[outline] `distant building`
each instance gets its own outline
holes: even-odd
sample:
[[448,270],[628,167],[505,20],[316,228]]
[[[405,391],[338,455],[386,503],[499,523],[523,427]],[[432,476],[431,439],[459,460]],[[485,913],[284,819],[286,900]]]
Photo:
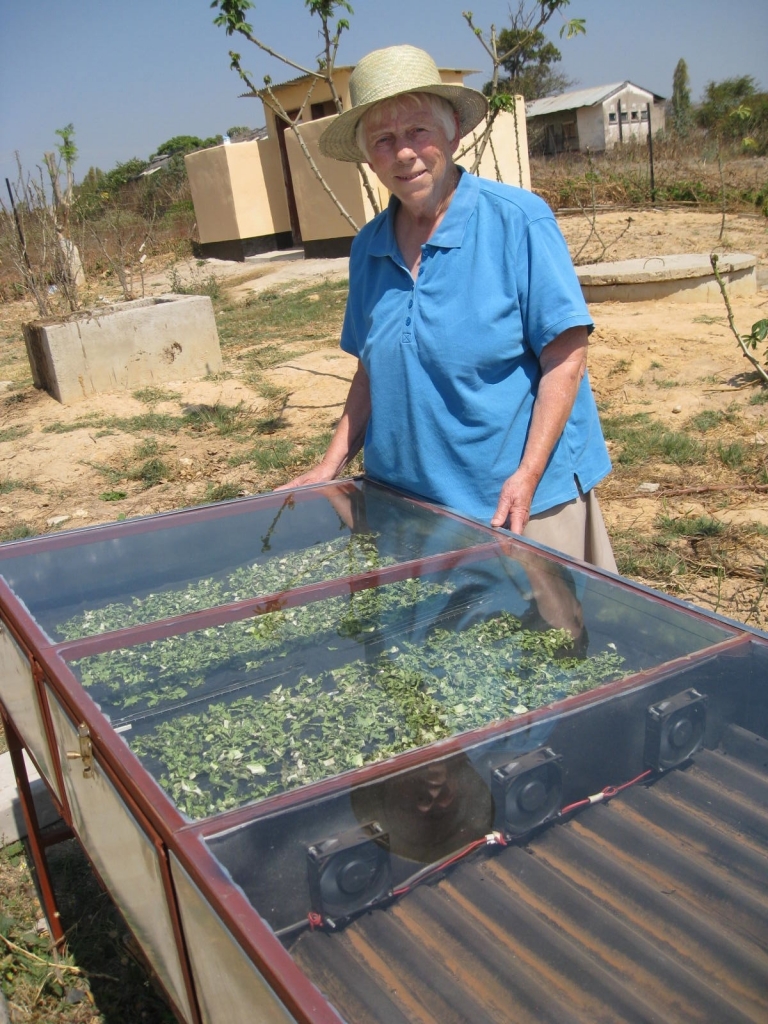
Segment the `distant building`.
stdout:
[[664,97],[635,85],[628,81],[617,83],[573,91],[533,101],[525,105],[530,151],[535,154],[554,155],[562,152],[591,151],[602,151],[613,148],[618,143],[636,139],[647,139],[649,123],[654,134],[665,127]]

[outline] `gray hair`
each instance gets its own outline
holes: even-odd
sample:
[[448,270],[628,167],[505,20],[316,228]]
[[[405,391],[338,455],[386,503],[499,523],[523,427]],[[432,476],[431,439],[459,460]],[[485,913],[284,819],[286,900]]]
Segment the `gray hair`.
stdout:
[[448,142],[453,142],[458,132],[456,124],[454,107],[447,99],[435,94],[424,92],[411,92],[381,101],[368,109],[358,120],[355,131],[355,142],[368,161],[370,157],[367,147],[366,131],[371,119],[370,115],[374,114],[373,120],[375,121],[375,112],[384,106],[394,109],[398,113],[409,113],[424,102],[430,109],[435,121],[442,129]]

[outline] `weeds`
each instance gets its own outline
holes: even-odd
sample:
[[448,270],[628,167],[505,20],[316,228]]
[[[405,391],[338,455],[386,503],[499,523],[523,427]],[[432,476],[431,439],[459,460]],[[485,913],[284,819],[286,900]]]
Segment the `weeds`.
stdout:
[[170,291],[176,294],[199,295],[206,295],[213,301],[220,301],[223,297],[223,290],[220,283],[212,272],[205,277],[197,267],[191,273],[188,280],[182,278],[176,265],[169,270],[169,285]]
[[164,482],[171,476],[171,472],[167,464],[162,460],[158,458],[150,458],[138,466],[127,471],[126,476],[128,480],[142,483],[144,490]]
[[11,523],[0,531],[0,542],[16,541],[36,536],[37,532],[33,528],[23,521],[16,521]]
[[216,485],[209,484],[206,489],[204,501],[212,503],[222,501],[231,500],[242,496],[243,492],[242,488],[239,484],[227,483]]
[[704,410],[689,419],[686,425],[702,433],[708,432],[716,428],[721,422],[723,418],[721,413],[713,410]]
[[137,390],[133,392],[133,396],[136,400],[148,405],[153,405],[160,402],[177,400],[181,399],[181,393],[153,386]]
[[17,441],[31,433],[31,427],[25,426],[16,425],[0,430],[0,443]]
[[18,842],[0,850],[0,961],[2,965],[2,988],[8,1001],[11,1021],[37,1024],[99,1024],[121,1021],[141,1022],[145,1024],[173,1024],[174,1016],[147,983],[146,974],[126,953],[128,934],[119,915],[98,885],[83,854],[73,839],[50,849],[47,854],[67,939],[68,952],[65,956],[52,952],[46,932],[38,930],[42,917],[23,844]]
[[735,470],[740,469],[743,467],[747,457],[747,453],[743,443],[738,441],[726,444],[720,441],[717,445],[717,454],[722,464],[728,468]]
[[706,446],[682,432],[668,430],[661,422],[652,419],[645,412],[636,414],[603,418],[602,425],[606,439],[618,442],[621,446],[617,461],[623,465],[633,465],[654,459],[680,466],[704,463],[706,456]]
[[720,536],[725,533],[727,528],[725,524],[707,515],[701,515],[694,517],[673,517],[665,515],[660,515],[657,520],[657,524],[662,533],[678,537],[711,537]]
[[25,482],[9,478],[0,481],[0,494],[6,494],[18,489],[24,488],[28,486]]
[[196,433],[213,430],[221,436],[229,436],[242,433],[248,426],[248,413],[241,402],[236,406],[228,406],[221,403],[217,403],[212,406],[203,405],[187,409],[184,413],[184,425]]

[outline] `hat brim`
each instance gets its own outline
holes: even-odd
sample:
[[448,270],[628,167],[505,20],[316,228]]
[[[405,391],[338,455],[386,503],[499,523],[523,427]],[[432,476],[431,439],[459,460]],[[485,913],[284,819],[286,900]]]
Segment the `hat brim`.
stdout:
[[459,115],[459,134],[462,138],[480,123],[487,114],[488,106],[486,97],[478,91],[465,86],[437,84],[405,89],[385,98],[358,105],[336,116],[321,135],[319,142],[320,150],[324,155],[337,160],[366,163],[368,159],[358,146],[356,140],[356,131],[358,123],[367,110],[387,100],[412,93],[425,93],[440,96],[449,101]]

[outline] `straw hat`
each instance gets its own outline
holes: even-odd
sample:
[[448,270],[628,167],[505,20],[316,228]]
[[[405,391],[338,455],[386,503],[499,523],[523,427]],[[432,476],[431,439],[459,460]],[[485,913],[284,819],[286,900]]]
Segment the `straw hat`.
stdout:
[[476,126],[487,113],[487,100],[479,91],[460,85],[443,85],[436,63],[425,51],[409,45],[400,45],[374,51],[362,58],[352,72],[349,83],[352,107],[333,120],[320,137],[320,149],[327,156],[343,161],[366,162],[367,158],[357,146],[355,135],[358,122],[368,109],[380,102],[406,93],[423,92],[441,96],[450,102],[458,114],[460,137],[464,136]]

